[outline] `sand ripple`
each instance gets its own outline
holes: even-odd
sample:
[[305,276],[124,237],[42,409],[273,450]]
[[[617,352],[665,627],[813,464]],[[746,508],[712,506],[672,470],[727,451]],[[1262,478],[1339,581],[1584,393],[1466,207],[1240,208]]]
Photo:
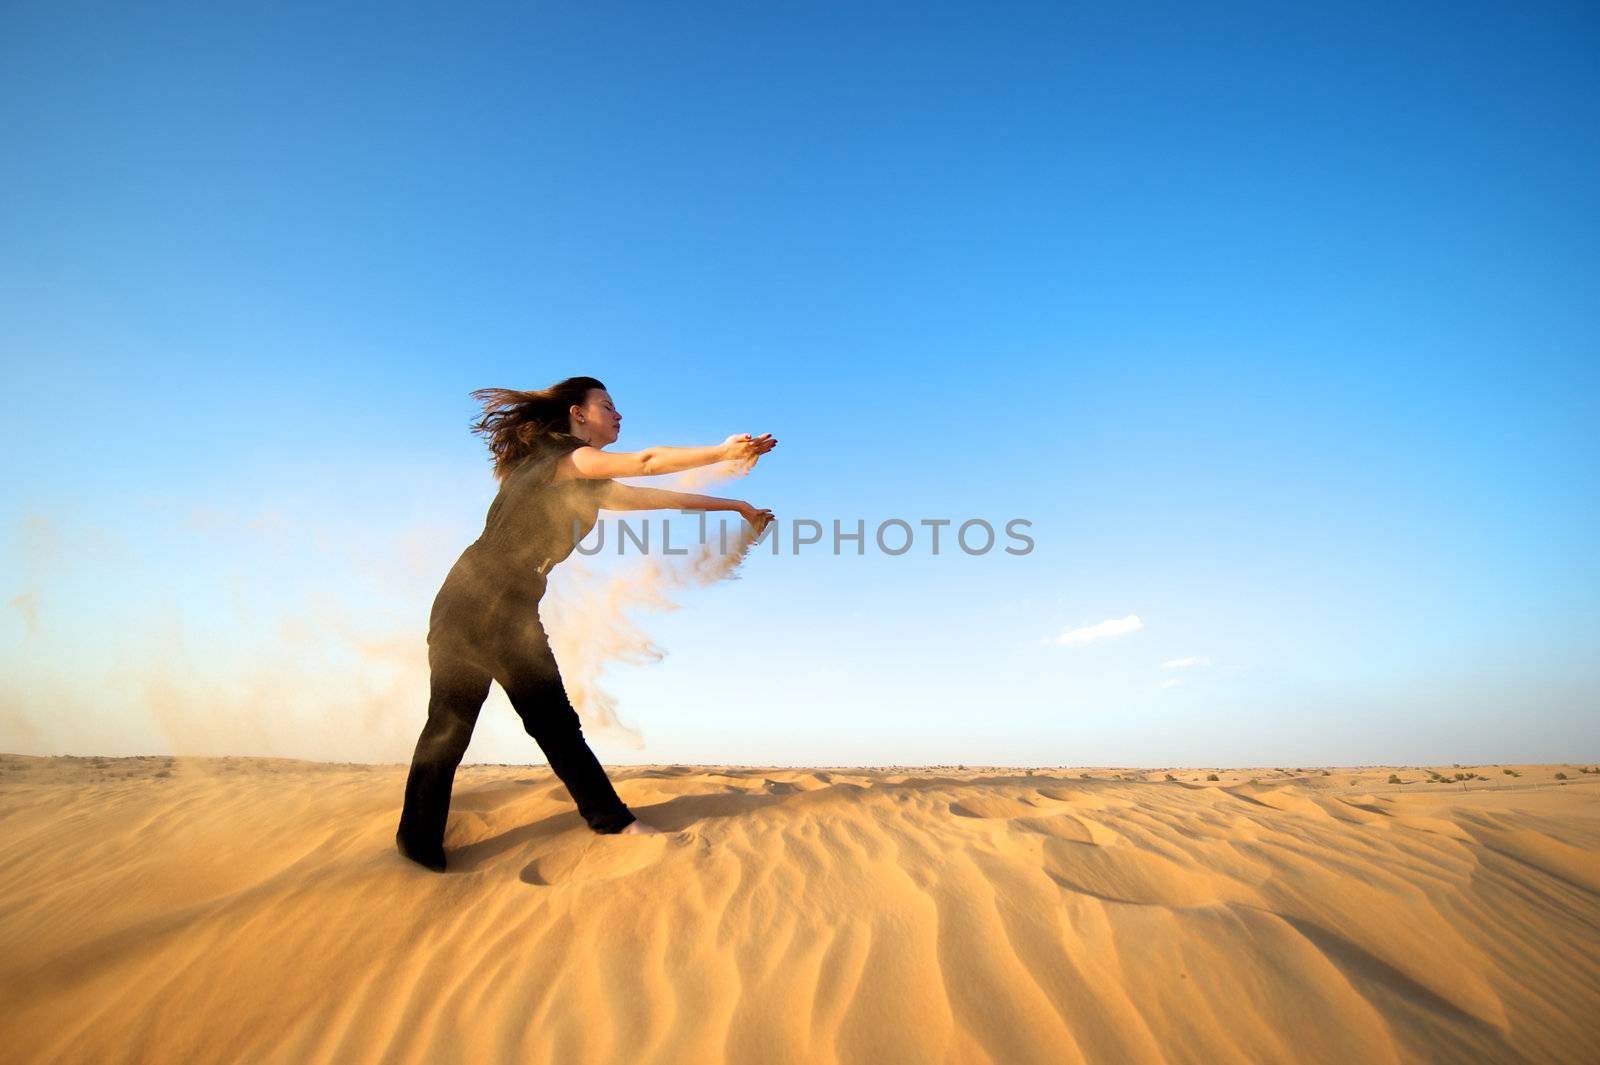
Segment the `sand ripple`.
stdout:
[[808,770],[644,766],[613,771],[619,792],[662,836],[595,836],[582,825],[559,783],[542,767],[468,767],[461,771],[447,844],[453,871],[440,877],[404,862],[391,847],[404,769],[255,759],[0,759],[0,1037],[12,1061],[487,1062],[1208,1062],[1592,1062],[1600,1031],[1600,777],[1558,767],[1479,768],[1472,782],[1430,783],[1420,769],[1209,771]]

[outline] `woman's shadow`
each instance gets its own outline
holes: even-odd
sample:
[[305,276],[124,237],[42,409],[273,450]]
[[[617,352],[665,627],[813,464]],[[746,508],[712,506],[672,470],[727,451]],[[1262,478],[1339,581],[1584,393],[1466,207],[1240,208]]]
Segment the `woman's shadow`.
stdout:
[[[575,810],[567,810],[448,851],[449,872],[474,872],[508,851],[534,852],[541,855],[523,870],[523,881],[541,885],[570,880],[592,847],[604,837],[589,830]],[[740,791],[683,795],[650,806],[630,806],[641,819],[662,830],[659,837],[628,835],[622,848],[607,848],[612,851],[626,849],[629,855],[647,859],[638,864],[619,854],[585,879],[618,876],[657,857],[669,844],[686,845],[703,836],[686,831],[692,826],[743,815],[780,802],[801,790],[774,780],[765,794]],[[503,785],[482,790],[506,792]],[[461,798],[469,799],[476,792],[466,792]]]

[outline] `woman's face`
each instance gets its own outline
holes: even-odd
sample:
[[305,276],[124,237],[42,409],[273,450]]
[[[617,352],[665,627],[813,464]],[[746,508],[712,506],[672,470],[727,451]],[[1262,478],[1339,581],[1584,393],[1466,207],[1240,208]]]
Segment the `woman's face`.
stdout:
[[616,441],[620,433],[621,419],[608,392],[601,389],[589,389],[585,404],[572,414],[573,428],[578,431],[596,447],[603,447]]

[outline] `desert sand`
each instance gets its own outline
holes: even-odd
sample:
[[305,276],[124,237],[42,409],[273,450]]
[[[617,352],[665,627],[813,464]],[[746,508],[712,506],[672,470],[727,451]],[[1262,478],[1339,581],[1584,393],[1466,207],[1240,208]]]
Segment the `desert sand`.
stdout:
[[463,766],[446,839],[451,871],[437,875],[401,859],[391,841],[406,768],[261,759],[44,758],[0,756],[0,1058],[21,1062],[874,1062],[1582,1062],[1600,1055],[1600,775],[1587,766],[1116,769],[613,767],[619,794],[663,836],[595,836],[545,766]]

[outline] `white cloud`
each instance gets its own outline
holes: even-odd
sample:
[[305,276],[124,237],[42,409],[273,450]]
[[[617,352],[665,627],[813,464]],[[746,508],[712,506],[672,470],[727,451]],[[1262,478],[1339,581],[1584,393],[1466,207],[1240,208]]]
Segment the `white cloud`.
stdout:
[[1210,657],[1201,657],[1191,656],[1169,660],[1163,663],[1161,669],[1179,669],[1210,666]]
[[1065,631],[1055,638],[1055,643],[1063,645],[1085,643],[1100,639],[1120,636],[1141,629],[1143,625],[1137,614],[1119,619],[1109,619],[1093,625]]
[[1164,680],[1159,683],[1159,687],[1166,688],[1181,686],[1184,681],[1180,678],[1175,677]]

